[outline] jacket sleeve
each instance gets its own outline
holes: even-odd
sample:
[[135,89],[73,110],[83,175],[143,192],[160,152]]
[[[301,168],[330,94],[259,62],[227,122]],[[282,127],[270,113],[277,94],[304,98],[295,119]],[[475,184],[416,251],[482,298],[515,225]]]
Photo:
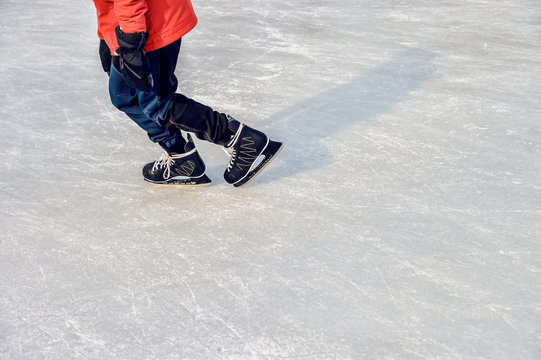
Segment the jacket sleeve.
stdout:
[[114,49],[118,48],[115,32],[114,30],[118,23],[114,11],[114,2],[111,0],[93,0],[96,8],[98,31],[98,35],[100,39],[105,40],[108,45],[110,49]]
[[128,33],[138,33],[147,31],[146,20],[146,14],[148,10],[147,0],[114,0],[114,10],[120,26],[123,32]]

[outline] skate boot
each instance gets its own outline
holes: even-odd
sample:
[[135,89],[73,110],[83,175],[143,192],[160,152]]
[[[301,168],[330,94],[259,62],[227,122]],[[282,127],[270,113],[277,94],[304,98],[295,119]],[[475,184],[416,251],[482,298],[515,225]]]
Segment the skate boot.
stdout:
[[225,146],[225,150],[230,156],[230,161],[224,175],[225,180],[236,187],[244,186],[260,173],[279,152],[282,148],[282,143],[270,140],[267,135],[246,125],[241,123],[230,117],[229,120],[229,130],[234,134],[231,140]]
[[187,185],[196,186],[207,185],[212,182],[205,174],[205,165],[202,159],[196,149],[192,137],[188,133],[188,142],[185,146],[185,152],[179,153],[164,150],[164,154],[157,160],[153,163],[146,164],[143,168],[143,176],[146,181],[157,184],[164,184]]

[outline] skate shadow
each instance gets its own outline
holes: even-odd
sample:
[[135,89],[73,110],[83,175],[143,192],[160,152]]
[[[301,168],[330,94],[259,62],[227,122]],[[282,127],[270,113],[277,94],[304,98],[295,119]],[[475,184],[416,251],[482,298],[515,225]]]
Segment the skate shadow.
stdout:
[[436,67],[432,64],[437,54],[421,49],[409,49],[395,55],[389,60],[374,69],[355,78],[348,83],[323,92],[271,116],[268,120],[271,134],[276,133],[278,139],[284,142],[284,148],[277,160],[266,171],[266,176],[262,177],[258,183],[270,182],[278,178],[287,178],[334,163],[332,150],[321,144],[321,139],[327,139],[355,124],[370,121],[389,111],[397,104],[405,100],[410,93],[433,74]]

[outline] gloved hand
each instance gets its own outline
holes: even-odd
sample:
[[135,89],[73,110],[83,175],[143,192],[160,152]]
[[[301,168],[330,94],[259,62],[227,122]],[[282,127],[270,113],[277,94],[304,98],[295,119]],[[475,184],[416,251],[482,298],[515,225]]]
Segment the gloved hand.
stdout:
[[116,51],[120,58],[120,71],[128,85],[133,88],[144,91],[150,91],[153,87],[153,80],[149,70],[149,62],[145,55],[144,48],[146,42],[148,38],[148,32],[134,33],[124,33],[118,25],[115,30],[119,47]]
[[99,53],[100,58],[103,69],[107,74],[110,74],[110,70],[112,58],[109,47],[108,46],[104,40],[100,40]]

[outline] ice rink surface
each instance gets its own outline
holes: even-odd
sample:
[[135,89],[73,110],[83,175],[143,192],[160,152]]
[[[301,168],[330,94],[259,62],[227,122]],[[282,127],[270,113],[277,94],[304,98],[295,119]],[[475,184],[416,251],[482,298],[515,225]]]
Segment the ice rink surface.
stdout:
[[261,129],[286,145],[280,155],[257,179],[241,190],[227,185],[221,176],[228,159],[217,146],[197,141],[214,183],[209,187],[192,189],[150,185],[141,179],[141,166],[160,157],[160,151],[137,126],[111,106],[107,91],[107,77],[98,63],[95,11],[90,0],[0,0],[0,117],[3,128],[0,137],[0,359],[431,359],[541,359],[541,3],[537,0],[465,1],[399,0],[281,0],[193,1],[200,23],[184,40],[178,71],[181,92]]

